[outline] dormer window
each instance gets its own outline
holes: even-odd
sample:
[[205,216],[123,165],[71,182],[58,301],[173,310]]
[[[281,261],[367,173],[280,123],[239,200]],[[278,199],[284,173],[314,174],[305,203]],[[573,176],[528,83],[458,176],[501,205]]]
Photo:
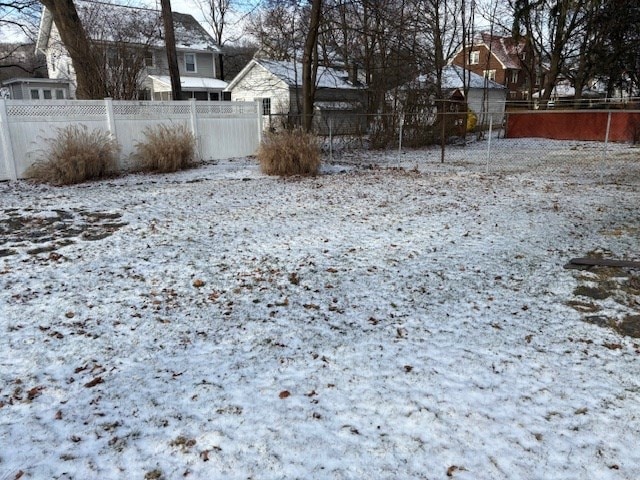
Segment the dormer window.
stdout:
[[191,73],[195,73],[197,70],[196,59],[196,55],[193,53],[185,53],[184,57],[185,63],[185,71]]

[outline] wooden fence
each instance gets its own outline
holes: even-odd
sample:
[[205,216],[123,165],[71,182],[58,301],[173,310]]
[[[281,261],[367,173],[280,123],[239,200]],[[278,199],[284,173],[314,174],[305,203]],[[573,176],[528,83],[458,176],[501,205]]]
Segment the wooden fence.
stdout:
[[8,100],[0,99],[0,180],[15,180],[23,177],[26,170],[42,153],[48,139],[57,136],[57,129],[72,125],[85,125],[89,130],[102,129],[111,133],[121,146],[120,169],[125,171],[131,167],[131,157],[137,142],[143,141],[145,129],[161,124],[187,126],[196,138],[200,160],[210,160],[246,156],[255,153],[261,141],[262,129],[262,118],[259,104],[255,102],[198,102],[194,100],[179,102],[150,102],[102,100],[93,101],[81,100],[58,100],[44,101]]

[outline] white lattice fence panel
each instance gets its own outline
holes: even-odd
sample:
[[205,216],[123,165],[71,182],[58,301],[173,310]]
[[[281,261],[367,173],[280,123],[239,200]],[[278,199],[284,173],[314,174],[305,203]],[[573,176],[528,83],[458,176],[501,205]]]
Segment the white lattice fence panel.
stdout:
[[196,103],[196,109],[197,115],[211,118],[231,116],[246,116],[255,117],[258,113],[258,104],[255,102],[208,102],[206,103]]
[[177,116],[186,117],[190,115],[190,106],[189,102],[141,102],[137,103],[125,102],[113,102],[113,109],[115,118],[129,118],[134,119],[138,118],[151,119],[169,119]]
[[56,101],[7,101],[7,115],[10,121],[19,119],[23,121],[57,121],[64,122],[68,121],[81,122],[85,120],[104,119],[106,115],[106,107],[103,101],[84,101],[81,103],[77,101],[70,102]]

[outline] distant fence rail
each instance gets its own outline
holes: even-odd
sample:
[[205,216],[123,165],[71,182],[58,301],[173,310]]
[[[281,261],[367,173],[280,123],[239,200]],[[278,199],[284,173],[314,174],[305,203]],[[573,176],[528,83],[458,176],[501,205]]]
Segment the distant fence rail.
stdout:
[[255,153],[261,140],[262,130],[262,119],[260,113],[260,105],[256,102],[205,102],[188,101],[176,102],[149,102],[104,100],[30,101],[0,99],[0,180],[13,180],[24,177],[25,171],[41,154],[48,138],[56,137],[56,129],[79,124],[87,126],[90,130],[99,129],[110,132],[121,146],[120,169],[127,170],[131,165],[131,155],[135,150],[135,145],[144,139],[144,130],[161,124],[185,125],[194,134],[200,159],[207,160],[246,156]]

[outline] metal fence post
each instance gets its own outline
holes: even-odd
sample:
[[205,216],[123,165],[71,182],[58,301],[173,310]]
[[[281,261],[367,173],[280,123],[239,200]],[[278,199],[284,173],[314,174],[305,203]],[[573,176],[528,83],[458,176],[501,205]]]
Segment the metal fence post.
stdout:
[[330,161],[333,161],[333,142],[332,144],[333,138],[332,134],[333,128],[333,118],[329,116],[329,155]]
[[6,104],[6,100],[1,98],[0,105],[0,140],[2,146],[7,172],[11,180],[16,181],[17,179],[17,167],[15,161],[11,136],[9,129],[9,125]]
[[404,113],[400,113],[399,124],[399,153],[402,153],[402,147],[403,133],[404,117]]
[[487,147],[486,166],[486,173],[489,173],[489,169],[491,150],[492,133],[493,123],[493,117],[490,113],[489,118],[489,122],[488,143]]
[[602,180],[603,176],[604,168],[607,157],[607,151],[610,133],[611,122],[612,114],[610,110],[608,113],[604,144],[603,148],[603,152],[600,173],[600,179]]

